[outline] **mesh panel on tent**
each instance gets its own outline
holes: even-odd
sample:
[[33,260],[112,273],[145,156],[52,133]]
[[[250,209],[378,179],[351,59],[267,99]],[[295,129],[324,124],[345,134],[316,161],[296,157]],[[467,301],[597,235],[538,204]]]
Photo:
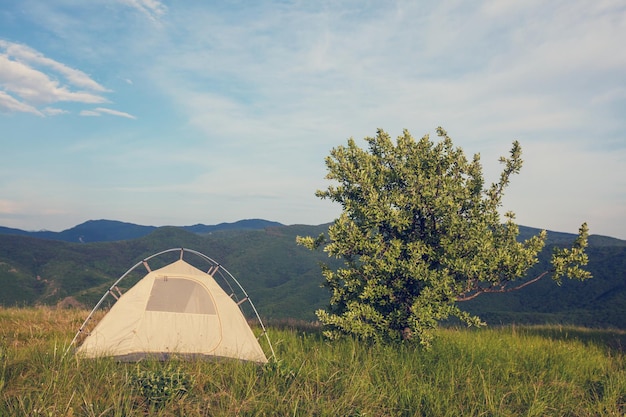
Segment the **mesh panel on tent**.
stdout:
[[146,309],[148,311],[156,311],[173,312],[195,314],[207,314],[216,315],[216,310],[213,300],[208,290],[199,283],[182,278],[163,277],[154,281]]

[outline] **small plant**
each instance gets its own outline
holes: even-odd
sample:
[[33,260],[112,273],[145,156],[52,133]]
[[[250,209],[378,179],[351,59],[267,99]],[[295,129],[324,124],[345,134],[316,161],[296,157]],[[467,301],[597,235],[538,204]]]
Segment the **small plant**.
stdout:
[[297,377],[298,371],[296,371],[292,368],[284,363],[285,362],[273,359],[267,363],[263,366],[262,371],[265,375],[282,380],[288,385]]
[[169,363],[165,367],[153,370],[140,369],[139,364],[135,369],[134,374],[131,375],[131,380],[134,385],[138,387],[140,393],[151,405],[162,406],[173,400],[182,398],[189,392],[193,385],[194,381],[193,377],[187,374],[173,364]]

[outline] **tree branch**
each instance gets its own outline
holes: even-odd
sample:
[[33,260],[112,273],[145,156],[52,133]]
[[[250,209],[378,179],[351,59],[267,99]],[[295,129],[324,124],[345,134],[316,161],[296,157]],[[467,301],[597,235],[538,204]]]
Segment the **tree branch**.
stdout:
[[506,288],[504,283],[497,287],[492,287],[478,288],[475,293],[469,294],[470,290],[466,292],[459,295],[455,300],[459,302],[472,300],[482,294],[489,293],[506,293],[516,291],[536,282],[542,278],[551,271],[545,271],[536,277],[524,283],[512,288]]

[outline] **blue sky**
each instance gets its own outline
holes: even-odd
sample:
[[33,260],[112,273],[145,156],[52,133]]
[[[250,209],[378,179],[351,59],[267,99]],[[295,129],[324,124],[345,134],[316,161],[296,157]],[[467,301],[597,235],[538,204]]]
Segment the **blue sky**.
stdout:
[[248,218],[263,218],[289,224],[321,224],[336,219],[341,207],[314,197],[315,190],[326,188],[324,157],[352,136],[365,147],[364,139],[382,128],[395,137],[406,128],[417,138],[442,126],[469,156],[480,152],[487,181],[496,181],[499,171],[498,157],[507,154],[514,139],[521,142],[525,163],[520,175],[514,177],[504,200],[504,210],[514,210],[519,224],[573,233],[586,220],[592,232],[626,239],[626,6],[623,0],[505,1],[266,1],[194,2],[178,0],[24,0],[0,4],[0,225],[31,230],[63,230],[90,219],[112,219],[147,225],[214,224]]

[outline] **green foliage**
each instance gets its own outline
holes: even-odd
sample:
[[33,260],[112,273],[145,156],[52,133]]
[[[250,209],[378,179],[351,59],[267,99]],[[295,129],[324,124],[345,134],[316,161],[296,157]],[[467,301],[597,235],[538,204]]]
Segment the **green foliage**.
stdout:
[[571,248],[555,248],[552,258],[553,278],[559,284],[562,276],[567,276],[573,279],[583,280],[591,278],[591,274],[579,266],[588,264],[588,257],[585,251],[588,244],[588,227],[584,223],[579,230],[579,234]]
[[281,360],[277,360],[273,358],[265,364],[260,368],[263,376],[273,381],[280,381],[280,383],[287,385],[291,384],[297,377],[298,371],[294,369]]
[[160,366],[156,369],[143,369],[139,363],[132,372],[131,379],[132,383],[137,386],[139,392],[149,403],[158,407],[163,407],[167,402],[183,398],[192,388],[194,380],[192,376],[183,371],[175,362],[169,362],[164,366]]
[[[380,129],[374,138],[367,137],[368,150],[361,149],[352,138],[347,145],[334,148],[326,159],[327,179],[333,182],[326,190],[317,191],[316,196],[341,204],[343,212],[328,230],[328,240],[323,237],[299,237],[297,242],[311,249],[323,246],[330,257],[342,259],[345,265],[336,269],[322,266],[325,285],[332,292],[328,309],[317,311],[318,318],[326,327],[325,335],[334,339],[350,333],[364,340],[383,341],[415,340],[427,346],[431,343],[433,331],[441,320],[454,317],[472,327],[483,324],[479,318],[460,309],[457,302],[472,299],[483,293],[505,292],[525,286],[528,282],[511,287],[511,283],[520,280],[537,261],[546,241],[546,231],[518,242],[519,229],[511,211],[505,214],[506,221],[502,224],[500,216],[503,195],[512,175],[520,171],[522,164],[520,143],[514,141],[509,157],[499,159],[504,166],[498,182],[485,188],[479,154],[469,161],[443,129],[438,128],[439,143],[432,142],[428,135],[416,142],[406,130],[394,144],[389,135]],[[573,247],[555,252],[550,270],[557,281],[564,275],[582,280],[591,276],[579,267],[586,264],[587,227],[584,223]]]

